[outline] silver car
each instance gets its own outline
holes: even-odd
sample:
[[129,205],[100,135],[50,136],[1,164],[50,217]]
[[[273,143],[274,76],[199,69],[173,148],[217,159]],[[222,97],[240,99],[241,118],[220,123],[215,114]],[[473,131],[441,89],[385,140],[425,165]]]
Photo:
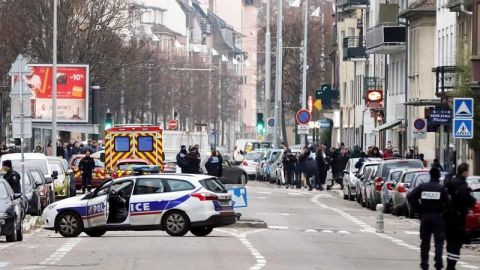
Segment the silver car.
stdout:
[[400,215],[410,212],[406,197],[408,192],[410,188],[411,183],[417,174],[429,172],[425,170],[412,169],[410,170],[405,170],[400,177],[399,181],[397,183],[394,187],[391,194],[392,200],[392,214],[399,216]]
[[356,193],[355,195],[356,190],[355,190],[357,178],[356,175],[358,171],[358,168],[355,168],[355,164],[358,162],[359,158],[351,158],[347,163],[343,172],[344,173],[343,178],[343,198],[346,200],[354,200],[355,198]]

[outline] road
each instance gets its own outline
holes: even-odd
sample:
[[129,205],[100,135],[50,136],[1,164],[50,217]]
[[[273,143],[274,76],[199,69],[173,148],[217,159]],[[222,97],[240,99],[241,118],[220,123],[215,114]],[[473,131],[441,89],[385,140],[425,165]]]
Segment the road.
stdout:
[[[263,183],[252,182],[247,186],[250,199],[248,208],[241,210],[243,217],[261,218],[268,223],[268,229],[240,228],[218,228],[210,236],[202,238],[189,235],[179,238],[169,237],[165,232],[109,232],[101,238],[91,238],[83,234],[79,237],[71,239],[63,238],[53,232],[41,230],[28,234],[23,242],[9,244],[0,239],[0,269],[114,269],[118,270],[149,269],[250,269],[369,269],[387,269],[391,270],[418,269],[419,257],[418,221],[395,217],[389,215],[385,215],[385,233],[375,233],[376,212],[360,208],[356,203],[343,200],[339,194],[330,191],[314,192],[284,189]],[[477,252],[464,249],[460,269],[480,269],[480,257]]]

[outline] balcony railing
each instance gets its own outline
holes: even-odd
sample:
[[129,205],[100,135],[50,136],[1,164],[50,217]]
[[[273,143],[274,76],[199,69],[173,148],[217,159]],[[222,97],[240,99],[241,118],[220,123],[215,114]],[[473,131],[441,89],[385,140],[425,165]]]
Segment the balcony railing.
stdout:
[[432,69],[432,70],[435,74],[436,81],[435,86],[436,84],[436,95],[439,96],[444,96],[454,91],[458,73],[460,70],[460,68],[456,66],[439,66],[437,67]]
[[398,52],[404,50],[406,46],[406,26],[379,25],[376,27],[368,30],[366,34],[366,50],[368,54],[389,54]]
[[345,11],[359,9],[365,9],[367,8],[369,4],[369,0],[337,0],[337,7],[338,7],[340,11]]
[[349,37],[345,37],[343,40],[343,60],[346,61],[362,61],[366,60],[367,57],[364,39],[362,38],[350,36]]

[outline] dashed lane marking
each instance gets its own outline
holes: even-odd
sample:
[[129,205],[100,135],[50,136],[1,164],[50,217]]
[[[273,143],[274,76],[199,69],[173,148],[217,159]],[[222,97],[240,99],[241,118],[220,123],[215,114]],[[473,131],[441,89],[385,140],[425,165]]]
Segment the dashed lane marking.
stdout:
[[312,229],[308,229],[304,231],[307,233],[315,233],[319,231]]
[[259,194],[272,194],[272,192],[268,191],[259,191],[255,193]]
[[3,268],[8,266],[10,262],[1,262],[0,260],[0,268]]
[[265,258],[247,239],[248,234],[264,231],[264,229],[262,229],[251,231],[239,233],[238,234],[236,229],[232,231],[227,229],[217,229],[217,231],[220,231],[235,236],[249,251],[254,258],[255,256],[256,264],[250,267],[249,269],[252,270],[259,270],[266,266],[267,262]]
[[287,230],[289,229],[288,226],[281,226],[271,225],[273,226],[268,226],[268,229],[275,230]]
[[42,262],[41,261],[40,265],[55,265],[77,245],[79,244],[79,242],[83,239],[79,238],[75,238],[68,241],[64,244],[46,259]]
[[264,200],[268,198],[264,197],[260,197],[252,196],[247,197],[250,199],[257,199]]
[[[383,233],[377,233],[374,228],[370,226],[364,222],[354,217],[346,212],[341,210],[324,204],[318,201],[319,197],[316,195],[311,198],[311,202],[323,208],[328,209],[340,215],[363,228],[361,231],[369,232],[376,235],[381,238],[389,240],[399,246],[404,247],[417,252],[421,249],[416,246],[409,244],[402,240]],[[464,268],[471,269],[480,269],[480,267],[474,266],[467,263],[459,261],[459,265]],[[432,251],[430,254],[433,255]]]
[[420,234],[419,231],[405,231],[406,234],[413,235],[419,235]]

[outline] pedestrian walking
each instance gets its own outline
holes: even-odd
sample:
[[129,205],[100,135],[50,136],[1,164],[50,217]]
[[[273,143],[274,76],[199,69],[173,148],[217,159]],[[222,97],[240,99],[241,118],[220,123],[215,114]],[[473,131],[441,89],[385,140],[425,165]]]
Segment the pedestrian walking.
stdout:
[[200,174],[200,157],[199,159],[198,153],[195,149],[195,147],[190,147],[188,154],[186,156],[187,165],[185,174],[186,173],[196,174]]
[[37,144],[34,149],[34,153],[43,153],[43,149],[41,145],[39,144]]
[[47,156],[51,156],[53,155],[53,151],[51,143],[51,141],[49,141],[46,148],[45,149],[45,153]]
[[327,171],[327,164],[325,159],[325,155],[321,145],[316,154],[315,160],[316,162],[318,172],[317,185],[317,189],[321,191],[324,190],[323,185],[324,185],[326,181]]
[[282,162],[285,174],[286,180],[286,186],[287,188],[295,186],[294,185],[294,178],[295,168],[297,161],[297,157],[293,154],[289,148],[288,147],[284,154]]
[[420,236],[421,242],[420,246],[421,250],[421,262],[420,267],[424,270],[428,270],[429,266],[429,256],[431,237],[433,233],[435,245],[435,254],[434,258],[435,262],[435,267],[437,270],[443,268],[443,261],[442,257],[445,237],[445,224],[444,215],[448,202],[448,194],[446,188],[440,184],[440,180],[441,172],[436,168],[432,168],[430,171],[430,182],[421,184],[410,193],[407,197],[408,201],[414,210],[418,212],[421,220],[420,229]]
[[180,151],[177,155],[176,157],[177,165],[181,168],[181,172],[183,173],[187,173],[188,167],[187,169],[188,165],[186,158],[186,157],[188,153],[185,145],[181,145],[181,147]]
[[435,158],[431,166],[433,168],[437,168],[441,171],[445,171],[444,170],[443,166],[442,166],[437,158]]
[[[302,187],[303,178],[305,170],[305,167],[306,161],[310,154],[308,147],[305,146],[302,151],[299,155],[296,170],[296,184],[297,188],[301,188]],[[308,186],[308,183],[305,183],[303,186]]]
[[305,166],[305,170],[304,170],[306,177],[306,181],[310,191],[316,188],[317,188],[318,175],[318,171],[317,164],[315,158],[315,154],[311,153],[309,157],[306,159]]
[[84,157],[80,160],[79,164],[79,168],[82,174],[82,190],[84,194],[86,190],[90,193],[91,187],[92,175],[95,168],[95,163],[94,159],[90,157],[90,151],[87,151]]
[[222,169],[221,168],[222,164],[220,159],[217,155],[217,151],[216,150],[212,150],[211,156],[210,156],[205,164],[205,166],[208,175],[219,177],[221,175],[219,175]]
[[460,251],[462,247],[465,235],[466,217],[470,208],[474,207],[476,200],[473,196],[470,189],[465,179],[468,177],[469,165],[465,163],[463,163],[458,166],[456,178],[446,181],[445,186],[447,189],[450,196],[451,202],[447,211],[446,222],[447,257],[447,270],[455,270],[456,264],[460,259]]
[[345,169],[347,164],[350,157],[346,148],[342,148],[340,154],[340,155],[337,161],[337,168],[339,172],[337,176],[336,181],[341,187],[343,190],[343,172]]
[[418,155],[418,159],[422,161],[424,168],[427,168],[428,166],[428,162],[424,159],[424,155],[425,154],[421,153]]
[[21,193],[21,187],[20,180],[21,178],[19,173],[14,170],[12,164],[11,160],[4,160],[2,163],[2,168],[6,173],[3,177],[10,185],[14,193]]
[[388,140],[387,145],[384,151],[383,152],[383,158],[386,159],[392,159],[393,157],[393,147],[391,141],[389,141]]

